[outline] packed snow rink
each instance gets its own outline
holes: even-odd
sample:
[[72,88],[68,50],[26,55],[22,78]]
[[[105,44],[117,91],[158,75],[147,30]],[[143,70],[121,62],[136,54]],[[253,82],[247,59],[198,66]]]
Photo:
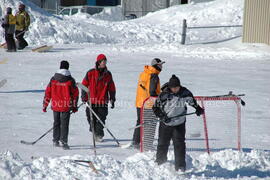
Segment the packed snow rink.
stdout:
[[[27,5],[32,21],[30,30],[25,36],[30,45],[25,50],[14,53],[7,53],[4,49],[0,49],[0,81],[5,80],[0,89],[0,179],[147,179],[265,179],[270,179],[270,110],[270,85],[269,81],[270,73],[270,46],[258,44],[241,44],[241,38],[242,28],[238,26],[228,28],[227,25],[241,25],[243,13],[243,0],[218,0],[208,3],[191,4],[173,7],[153,13],[138,19],[126,21],[121,15],[121,8],[107,9],[100,14],[93,16],[79,14],[72,17],[64,17],[51,15],[40,9],[28,1],[10,0],[5,2],[0,0],[1,11],[8,6],[15,7],[22,1]],[[162,84],[168,81],[172,74],[176,74],[181,79],[181,84],[191,90],[195,96],[207,96],[222,95],[232,91],[236,94],[246,94],[243,98],[247,105],[242,108],[242,152],[237,152],[236,147],[237,134],[236,109],[235,104],[214,104],[216,108],[206,110],[209,123],[209,142],[211,154],[206,154],[202,119],[195,116],[189,116],[187,120],[187,158],[187,172],[183,174],[174,171],[174,160],[173,149],[171,145],[168,156],[168,162],[160,166],[155,165],[155,152],[140,153],[136,150],[120,148],[105,130],[105,141],[97,144],[97,157],[93,153],[92,139],[85,113],[85,106],[81,107],[77,113],[71,116],[69,138],[70,151],[52,146],[52,132],[33,145],[20,144],[20,140],[34,141],[53,126],[52,111],[42,112],[43,91],[46,87],[50,79],[59,68],[60,60],[69,60],[71,74],[80,83],[87,71],[94,67],[96,56],[102,52],[108,57],[108,68],[112,72],[117,91],[115,109],[109,111],[106,124],[123,146],[131,142],[133,131],[128,129],[135,126],[136,118],[135,100],[138,77],[144,66],[149,64],[153,58],[157,57],[165,61],[164,68],[159,77]],[[180,45],[182,21],[186,17],[189,27],[222,26],[218,28],[187,29],[187,45]],[[31,49],[43,44],[54,45],[53,49],[45,53],[33,53]],[[98,171],[98,175],[85,163],[73,163],[74,159],[91,160]],[[191,134],[197,133],[200,137],[195,137]],[[1,42],[5,40],[0,36]],[[194,110],[190,106],[189,111]]]
[[[1,176],[5,178],[30,179],[52,178],[60,179],[64,177],[83,179],[97,178],[118,179],[169,179],[189,178],[200,179],[225,179],[243,177],[250,179],[270,178],[270,158],[269,109],[270,104],[268,95],[270,87],[268,80],[270,64],[269,57],[254,59],[228,59],[225,54],[223,60],[208,59],[203,57],[182,57],[179,53],[139,52],[122,52],[105,46],[81,45],[56,45],[53,51],[46,53],[35,53],[26,51],[12,54],[1,51],[1,58],[9,60],[4,64],[0,64],[1,79],[7,79],[7,83],[1,88],[1,92],[11,92],[9,93],[0,93],[1,102],[1,129],[0,133],[1,169]],[[171,147],[168,163],[159,167],[155,165],[154,160],[155,152],[142,154],[135,150],[119,148],[107,132],[105,135],[105,142],[97,144],[98,157],[94,157],[92,142],[88,124],[85,115],[85,106],[81,107],[78,113],[72,115],[70,124],[69,143],[72,149],[67,151],[52,146],[52,134],[50,133],[33,146],[20,144],[20,140],[33,141],[49,129],[53,122],[52,112],[42,113],[42,102],[44,94],[38,90],[44,90],[51,77],[59,67],[59,62],[64,59],[69,60],[71,73],[77,81],[81,81],[88,69],[94,66],[96,55],[101,52],[108,56],[108,66],[113,74],[117,89],[117,101],[116,108],[110,111],[106,122],[111,131],[119,140],[122,145],[131,142],[133,132],[127,129],[135,125],[136,114],[134,105],[138,74],[143,70],[143,66],[149,63],[152,58],[158,57],[166,61],[163,71],[160,75],[161,83],[165,83],[173,73],[179,76],[182,84],[192,90],[195,95],[212,95],[225,94],[229,91],[247,94],[244,98],[247,104],[242,109],[243,114],[242,123],[242,142],[243,152],[228,149],[235,148],[234,143],[224,146],[224,150],[213,152],[209,157],[205,150],[205,146],[202,142],[203,135],[199,138],[192,138],[187,132],[187,152],[188,174],[182,175],[174,172],[173,152]],[[98,175],[94,173],[87,167],[72,163],[69,159],[75,159],[92,160],[99,171]],[[229,117],[224,116],[223,121],[233,120],[236,116],[228,113]],[[188,126],[196,125],[201,123],[199,118],[198,121],[187,121]],[[216,150],[215,143],[210,141],[211,152]],[[189,142],[198,142],[193,146],[189,146]],[[217,137],[224,132],[216,131]],[[217,122],[221,127],[223,122]],[[220,112],[224,111],[221,105]],[[232,132],[236,131],[233,126]]]

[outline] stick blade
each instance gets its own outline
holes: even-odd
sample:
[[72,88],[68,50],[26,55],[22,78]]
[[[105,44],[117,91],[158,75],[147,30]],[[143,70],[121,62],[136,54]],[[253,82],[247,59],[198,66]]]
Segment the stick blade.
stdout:
[[78,82],[76,83],[77,87],[78,87],[84,91],[88,93],[89,91],[89,89],[81,83]]
[[121,145],[120,147],[123,149],[127,149],[131,147],[132,147],[132,143],[130,142],[131,143]]
[[34,142],[27,142],[23,140],[20,141],[21,144],[30,145],[34,145],[36,143]]

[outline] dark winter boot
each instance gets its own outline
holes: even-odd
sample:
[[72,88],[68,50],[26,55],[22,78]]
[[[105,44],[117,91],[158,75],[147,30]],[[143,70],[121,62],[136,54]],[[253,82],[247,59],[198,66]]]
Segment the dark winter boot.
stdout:
[[132,142],[132,146],[130,147],[133,147],[135,149],[140,150],[140,143],[138,143]]
[[64,142],[61,142],[61,146],[62,146],[64,150],[69,150],[70,148],[68,144]]
[[185,172],[186,171],[186,167],[175,167],[175,170],[181,172]]
[[53,144],[54,147],[60,147],[60,145],[58,141],[54,141]]
[[96,141],[99,142],[103,142],[103,137],[98,135],[96,135],[95,138]]

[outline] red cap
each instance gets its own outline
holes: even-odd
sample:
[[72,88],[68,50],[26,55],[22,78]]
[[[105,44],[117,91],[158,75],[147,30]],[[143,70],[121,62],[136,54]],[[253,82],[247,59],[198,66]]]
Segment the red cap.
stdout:
[[97,57],[96,61],[107,60],[106,56],[103,54],[99,54]]

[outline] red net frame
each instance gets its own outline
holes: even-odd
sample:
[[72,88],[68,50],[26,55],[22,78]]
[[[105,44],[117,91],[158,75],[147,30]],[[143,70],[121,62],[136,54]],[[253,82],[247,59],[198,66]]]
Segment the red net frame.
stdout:
[[[240,105],[241,98],[237,96],[231,96],[225,97],[227,96],[221,97],[217,97],[199,96],[195,96],[195,98],[196,100],[201,102],[201,107],[205,110],[204,101],[233,101],[236,103],[237,109],[237,148],[240,152],[241,148],[241,103]],[[202,116],[203,119],[204,129],[205,140],[206,148],[207,153],[210,154],[210,150],[209,143],[208,135],[207,122],[206,114],[205,112]]]

